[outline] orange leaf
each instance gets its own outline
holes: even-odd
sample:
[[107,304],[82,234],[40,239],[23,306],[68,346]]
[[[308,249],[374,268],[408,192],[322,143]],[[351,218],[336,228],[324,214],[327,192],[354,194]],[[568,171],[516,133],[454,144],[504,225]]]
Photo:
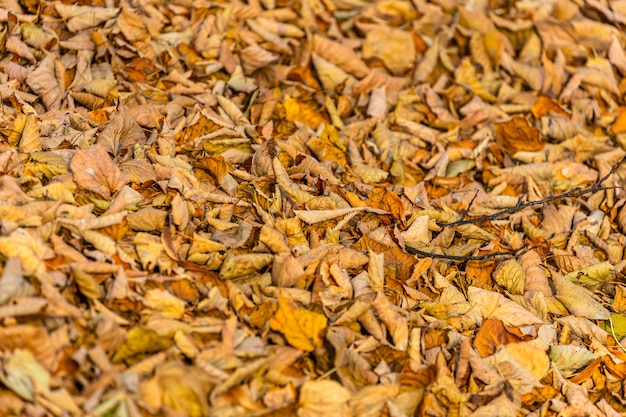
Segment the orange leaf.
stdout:
[[403,221],[405,214],[405,208],[401,199],[394,192],[382,187],[376,187],[368,194],[368,202],[371,207],[388,211],[397,219],[401,222]]
[[478,352],[483,358],[496,352],[498,348],[507,344],[521,341],[521,338],[507,331],[502,321],[497,319],[488,319],[484,321],[476,334],[474,341],[474,346]]
[[617,118],[612,128],[613,132],[617,134],[618,133],[622,133],[626,132],[626,108],[622,107],[620,110],[619,116]]
[[561,115],[571,120],[571,115],[555,102],[551,99],[545,96],[539,96],[536,103],[532,106],[531,110],[535,118],[539,119],[544,116],[552,113],[556,113]]
[[510,154],[514,154],[520,151],[538,151],[543,149],[545,145],[541,141],[540,134],[538,130],[532,126],[522,117],[515,117],[508,121],[501,123],[494,123],[493,125],[497,141],[504,151]]
[[328,121],[310,104],[301,102],[297,99],[293,98],[289,98],[283,103],[286,111],[286,118],[290,121],[298,121],[308,126],[313,129],[317,129],[320,124],[328,124]]
[[211,173],[216,179],[218,184],[220,184],[222,180],[232,169],[229,163],[225,160],[223,156],[219,155],[212,155],[214,156],[204,157],[199,160],[199,166],[203,168],[208,169]]

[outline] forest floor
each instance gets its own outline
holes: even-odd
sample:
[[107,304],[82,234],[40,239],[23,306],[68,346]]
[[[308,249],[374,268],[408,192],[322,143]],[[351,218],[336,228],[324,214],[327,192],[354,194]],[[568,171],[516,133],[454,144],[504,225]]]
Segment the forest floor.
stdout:
[[626,411],[626,290],[624,250],[626,226],[626,105],[626,0],[437,0],[331,0],[169,1],[125,0],[65,1],[1,0],[0,15],[0,416],[323,416],[618,416]]

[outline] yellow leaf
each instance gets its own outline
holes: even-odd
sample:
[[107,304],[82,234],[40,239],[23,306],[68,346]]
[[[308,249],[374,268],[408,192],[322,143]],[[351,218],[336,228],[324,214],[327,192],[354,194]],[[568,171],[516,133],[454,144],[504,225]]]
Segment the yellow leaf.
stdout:
[[598,357],[583,346],[575,345],[551,345],[549,355],[551,360],[553,361],[557,368],[563,371],[576,371],[586,366]]
[[207,400],[209,388],[212,386],[209,382],[209,377],[198,369],[189,368],[178,362],[169,362],[159,366],[156,371],[155,379],[156,377],[161,393],[161,400],[162,404],[181,413],[183,415],[194,417],[201,417],[209,415],[210,412]]
[[300,393],[299,410],[298,415],[311,416],[339,416],[349,415],[349,411],[347,406],[347,402],[351,397],[350,392],[336,381],[328,380],[307,381],[302,387]]
[[33,236],[24,229],[18,228],[8,236],[0,236],[0,253],[5,257],[16,257],[20,259],[24,274],[40,276],[46,272],[46,267],[43,260],[54,256],[52,250],[46,246],[42,240]]
[[35,171],[33,172],[41,173],[48,178],[52,178],[56,176],[68,173],[69,169],[69,159],[59,153],[53,152],[32,152],[29,154],[30,160],[27,165],[29,169]]
[[28,152],[41,151],[42,148],[40,135],[36,117],[33,115],[29,115],[26,120],[19,142],[18,147],[22,152]]
[[92,276],[86,272],[78,268],[72,268],[72,274],[80,292],[85,296],[92,299],[98,299],[102,297],[102,290]]
[[282,333],[286,338],[289,344],[295,348],[309,352],[313,351],[317,347],[322,346],[323,342],[321,333],[327,326],[327,319],[324,315],[310,311],[304,308],[298,306],[293,302],[279,296],[279,308],[275,315],[270,321],[270,325],[271,329]]
[[468,292],[468,301],[475,307],[469,315],[474,315],[478,314],[477,321],[479,322],[485,319],[491,318],[500,320],[506,325],[515,327],[542,323],[542,320],[516,303],[504,297],[503,295],[476,287],[469,287]]
[[556,293],[556,297],[574,316],[587,318],[591,320],[607,320],[610,316],[610,312],[591,295],[591,294],[581,287],[573,283],[566,278],[557,273],[553,273],[552,279],[554,288]]
[[185,309],[185,302],[166,291],[158,289],[154,289],[149,291],[148,291],[145,297],[145,305],[157,311],[163,316],[176,319],[180,319],[184,315]]
[[298,99],[290,98],[284,101],[284,105],[286,113],[286,119],[290,121],[298,121],[308,126],[313,129],[317,129],[320,124],[328,124],[328,121],[314,107],[309,104],[301,102]]
[[241,255],[231,255],[226,258],[223,263],[220,270],[220,278],[225,279],[232,279],[252,274],[271,263],[274,256],[270,254],[245,254]]
[[524,294],[525,278],[525,274],[522,265],[514,259],[511,259],[500,265],[494,273],[494,279],[498,285],[506,289],[513,294]]
[[48,391],[50,382],[50,375],[36,359],[29,350],[17,349],[13,354],[6,358],[3,367],[2,382],[8,387],[23,398],[29,401],[33,401],[36,392],[41,391]]
[[136,212],[132,212],[127,215],[128,226],[135,231],[147,232],[161,230],[165,227],[165,223],[167,216],[167,212],[150,206],[139,210]]
[[118,350],[112,359],[112,363],[131,362],[135,362],[141,358],[140,355],[144,355],[165,350],[172,346],[173,342],[169,338],[161,336],[155,331],[147,328],[135,327],[130,330],[126,333],[125,342]]
[[381,25],[369,30],[363,46],[362,54],[364,59],[375,57],[381,59],[389,70],[395,75],[400,75],[415,64],[415,50],[412,36],[410,32],[391,28]]
[[311,149],[318,159],[322,161],[327,161],[331,160],[336,162],[342,166],[347,166],[347,160],[345,155],[346,147],[341,142],[336,128],[331,125],[326,125],[326,126],[320,137],[314,136],[305,143]]

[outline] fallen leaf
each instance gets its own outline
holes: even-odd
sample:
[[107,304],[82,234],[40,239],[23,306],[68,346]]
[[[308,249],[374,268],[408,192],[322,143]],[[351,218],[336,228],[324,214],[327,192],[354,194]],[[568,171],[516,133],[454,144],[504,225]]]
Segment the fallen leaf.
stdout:
[[542,143],[539,131],[535,128],[529,125],[527,121],[521,117],[515,117],[506,122],[493,124],[495,134],[498,142],[504,151],[512,155],[520,151],[538,151],[543,149],[545,145]]
[[97,145],[86,151],[77,151],[71,162],[70,166],[74,177],[74,181],[81,187],[87,190],[95,192],[106,198],[110,198],[116,193],[121,190],[127,182],[125,175],[120,170],[113,162],[103,147]]
[[278,312],[269,321],[271,329],[281,333],[285,336],[290,345],[298,349],[309,352],[322,345],[322,332],[327,328],[327,319],[325,316],[297,306],[295,303],[280,296]]

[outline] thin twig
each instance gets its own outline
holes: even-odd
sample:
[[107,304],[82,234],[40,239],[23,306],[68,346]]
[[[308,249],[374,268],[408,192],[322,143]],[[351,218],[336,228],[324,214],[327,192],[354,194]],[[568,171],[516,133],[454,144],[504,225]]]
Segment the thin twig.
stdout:
[[451,223],[440,225],[443,227],[449,227],[482,222],[496,219],[503,215],[512,214],[522,210],[526,208],[545,204],[551,202],[569,198],[576,198],[587,194],[609,189],[614,187],[604,187],[600,185],[609,178],[621,165],[626,158],[626,154],[615,164],[607,174],[591,186],[590,188],[582,190],[578,187],[572,189],[564,193],[554,196],[547,197],[540,200],[522,203],[520,197],[520,203],[514,206],[492,214],[472,219],[465,219],[465,213],[460,220]]
[[419,255],[423,257],[437,259],[443,259],[459,261],[503,261],[519,257],[543,245],[546,242],[542,242],[531,247],[522,247],[516,250],[495,252],[484,255],[475,255],[463,256],[432,253],[406,246],[406,251],[411,254]]

